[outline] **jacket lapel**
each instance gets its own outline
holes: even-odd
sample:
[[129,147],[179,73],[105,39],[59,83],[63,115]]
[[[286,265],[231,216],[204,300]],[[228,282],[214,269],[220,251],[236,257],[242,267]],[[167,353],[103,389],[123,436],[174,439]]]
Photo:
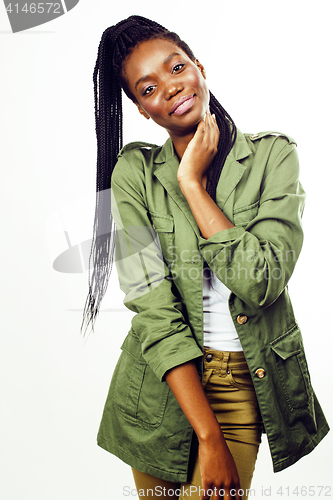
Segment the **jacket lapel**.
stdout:
[[177,178],[177,174],[179,165],[179,160],[174,152],[173,155],[167,158],[166,161],[155,170],[155,175],[161,183],[168,193],[173,200],[184,214],[197,236],[199,236],[200,232],[194,217],[190,209],[189,205],[180,188]]
[[226,159],[225,163],[223,167],[219,181],[217,186],[216,197],[216,202],[222,210],[229,197],[241,179],[247,167],[243,165],[236,160],[229,154]]
[[[169,138],[164,145],[154,161],[156,166],[155,175],[182,212],[183,212],[195,232],[199,237],[200,232],[186,199],[181,191],[177,178],[177,173],[179,165],[179,161],[175,153],[171,139]],[[236,141],[230,153],[226,159],[217,188],[216,201],[219,207],[222,209],[233,191],[241,179],[247,167],[241,164],[237,159],[242,159],[248,156],[251,152],[246,142],[244,135],[237,129],[237,136]]]

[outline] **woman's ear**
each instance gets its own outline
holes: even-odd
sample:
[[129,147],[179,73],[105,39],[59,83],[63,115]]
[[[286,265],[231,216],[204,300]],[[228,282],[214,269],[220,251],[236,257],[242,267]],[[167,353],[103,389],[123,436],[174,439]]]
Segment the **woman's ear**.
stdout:
[[199,61],[200,60],[196,59],[195,62],[196,65],[199,69],[204,79],[206,79],[206,74],[205,70],[203,66]]
[[150,117],[141,107],[138,103],[135,103],[139,111],[139,113],[143,115],[146,119],[150,119]]

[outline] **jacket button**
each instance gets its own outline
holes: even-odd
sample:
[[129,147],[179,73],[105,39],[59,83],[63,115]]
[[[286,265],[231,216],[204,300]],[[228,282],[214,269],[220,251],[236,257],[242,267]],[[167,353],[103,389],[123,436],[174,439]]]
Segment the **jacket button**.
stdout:
[[211,362],[213,358],[213,356],[210,352],[208,355],[207,353],[206,360],[207,362]]
[[249,138],[254,139],[255,139],[259,137],[259,134],[257,133],[254,134],[250,136],[252,137]]
[[255,375],[260,379],[264,378],[265,376],[265,370],[263,368],[259,368],[255,371]]
[[240,314],[237,317],[237,322],[242,325],[243,324],[244,324],[248,321],[248,317],[246,315]]

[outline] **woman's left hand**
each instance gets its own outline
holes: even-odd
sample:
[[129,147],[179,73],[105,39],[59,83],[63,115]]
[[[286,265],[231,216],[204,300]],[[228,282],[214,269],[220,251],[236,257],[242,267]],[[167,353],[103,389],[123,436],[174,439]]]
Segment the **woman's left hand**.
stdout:
[[204,187],[203,184],[207,171],[217,153],[219,137],[219,129],[217,124],[215,115],[211,115],[210,111],[207,111],[197,128],[196,133],[188,145],[181,160],[178,170],[177,178],[180,185],[193,181],[198,182]]

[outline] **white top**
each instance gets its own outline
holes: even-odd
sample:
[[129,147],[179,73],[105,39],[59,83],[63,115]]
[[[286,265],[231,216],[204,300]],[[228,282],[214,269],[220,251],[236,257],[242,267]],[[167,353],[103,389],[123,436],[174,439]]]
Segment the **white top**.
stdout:
[[215,350],[224,351],[242,351],[242,347],[240,342],[229,310],[228,301],[230,295],[230,291],[216,276],[208,267],[205,267],[203,273],[203,313],[204,335],[204,346]]

